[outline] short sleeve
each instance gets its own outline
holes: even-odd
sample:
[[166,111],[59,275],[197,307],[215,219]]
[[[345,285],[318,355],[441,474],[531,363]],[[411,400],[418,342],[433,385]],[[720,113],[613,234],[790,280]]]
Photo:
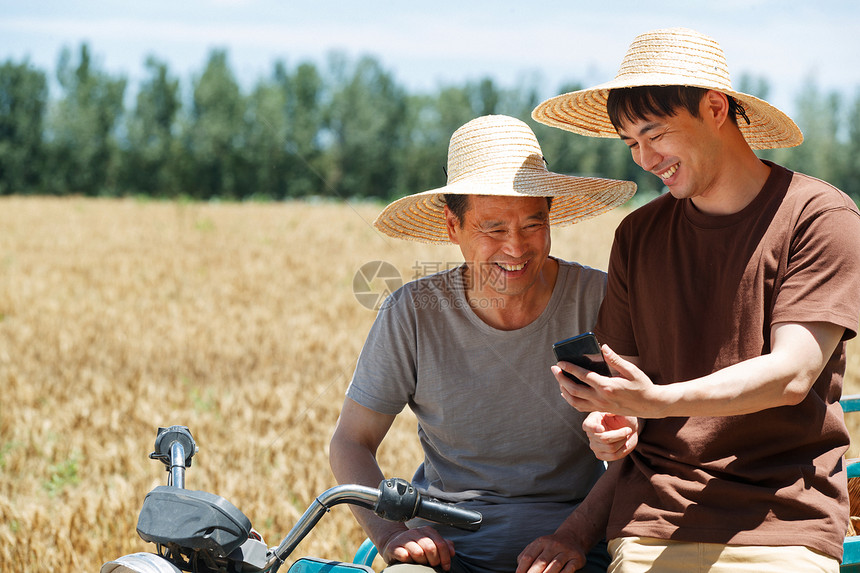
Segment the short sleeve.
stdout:
[[856,336],[860,311],[860,213],[846,206],[830,208],[799,220],[793,236],[785,275],[777,296],[772,319],[773,323],[786,322],[827,322],[846,328],[844,340]]
[[416,340],[410,293],[407,285],[393,294],[386,305],[381,308],[372,326],[358,359],[355,372],[345,395],[361,405],[383,414],[396,415],[410,402],[415,391],[416,379]]

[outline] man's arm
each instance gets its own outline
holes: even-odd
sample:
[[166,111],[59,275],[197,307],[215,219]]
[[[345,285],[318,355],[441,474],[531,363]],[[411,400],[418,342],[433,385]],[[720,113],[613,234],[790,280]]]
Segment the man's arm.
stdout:
[[553,534],[536,539],[519,554],[516,573],[526,573],[571,572],[584,567],[586,560],[586,555],[596,543],[605,537],[609,515],[620,463],[611,463],[607,470],[595,484],[585,499],[557,529]]
[[607,378],[564,362],[565,369],[584,381],[586,385],[576,384],[566,378],[557,365],[552,368],[566,401],[580,411],[599,411],[644,418],[660,418],[676,416],[723,416],[747,414],[768,408],[796,404],[804,399],[841,340],[845,328],[829,323],[780,323],[773,326],[771,334],[772,349],[770,353],[743,361],[698,379],[657,386],[637,367],[622,358],[604,345],[604,356],[618,376]]
[[[339,484],[352,483],[378,487],[384,477],[376,459],[377,450],[396,417],[379,413],[360,405],[351,399],[346,398],[330,444],[330,467]],[[377,516],[372,511],[350,505],[350,507],[359,523],[387,562],[397,561],[422,563],[449,569],[451,556],[454,552],[452,543],[442,537],[431,527],[409,529],[403,524],[385,520]]]

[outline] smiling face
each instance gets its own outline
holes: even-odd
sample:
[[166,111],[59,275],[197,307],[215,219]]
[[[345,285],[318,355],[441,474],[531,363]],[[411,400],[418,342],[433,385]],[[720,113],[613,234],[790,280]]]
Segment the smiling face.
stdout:
[[[461,222],[446,206],[446,222],[450,240],[460,247],[469,271],[469,293],[471,297],[503,296],[508,297],[539,297],[546,293],[547,279],[545,275],[550,248],[549,205],[544,197],[470,196],[468,207]],[[555,286],[550,282],[549,291]]]
[[696,203],[707,203],[719,187],[719,182],[727,175],[723,170],[724,142],[719,129],[726,123],[728,104],[725,95],[709,90],[699,102],[698,118],[683,108],[676,108],[673,115],[650,115],[622,120],[618,127],[618,134],[631,150],[633,160],[645,170],[659,177],[676,199],[691,198]]
[[685,110],[679,110],[675,116],[649,117],[624,123],[617,131],[631,151],[633,160],[645,170],[659,177],[675,198],[706,198],[718,179],[718,168],[720,153],[720,141],[707,120],[693,117]]

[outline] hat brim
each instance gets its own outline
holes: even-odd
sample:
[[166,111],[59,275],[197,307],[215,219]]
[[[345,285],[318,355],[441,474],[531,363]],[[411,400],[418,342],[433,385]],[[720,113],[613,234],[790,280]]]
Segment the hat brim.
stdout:
[[444,211],[444,194],[462,194],[519,197],[553,197],[549,216],[551,226],[569,225],[593,217],[610,210],[628,201],[636,191],[636,184],[632,182],[599,178],[570,176],[547,172],[528,172],[524,170],[511,184],[477,183],[470,181],[455,182],[444,187],[404,197],[389,204],[375,219],[374,226],[388,236],[428,243],[449,244]]
[[587,136],[614,138],[618,135],[607,114],[606,104],[610,89],[650,86],[666,86],[677,85],[716,90],[734,98],[741,104],[750,120],[748,125],[743,118],[738,118],[738,127],[752,149],[769,149],[793,147],[801,144],[803,140],[802,132],[790,117],[774,106],[765,101],[748,94],[718,88],[702,83],[691,83],[689,77],[660,73],[638,74],[633,82],[629,78],[613,80],[592,88],[571,92],[550,98],[538,105],[532,112],[532,117],[540,123]]

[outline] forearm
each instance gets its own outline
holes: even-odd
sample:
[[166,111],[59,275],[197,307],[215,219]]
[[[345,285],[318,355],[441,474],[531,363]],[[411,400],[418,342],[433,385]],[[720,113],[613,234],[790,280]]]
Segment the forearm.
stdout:
[[731,366],[698,379],[655,387],[659,398],[655,402],[655,411],[648,413],[647,417],[700,416],[719,416],[742,415],[780,406],[796,404],[805,398],[815,378],[800,376],[795,372],[788,371],[785,365],[771,355],[764,355]]
[[805,398],[841,339],[843,329],[827,323],[779,325],[773,331],[774,347],[772,352],[740,362],[698,379],[655,387],[658,398],[655,403],[662,406],[654,417],[687,416],[723,416],[747,414],[774,407],[797,404]]
[[[330,465],[336,480],[340,485],[349,483],[365,485],[371,487],[377,487],[385,477],[379,467],[373,452],[346,440],[338,439],[337,434],[330,444]],[[398,533],[408,529],[404,524],[384,520],[370,510],[350,505],[350,509],[365,532],[381,552],[389,539]]]
[[607,470],[595,484],[585,499],[569,517],[557,528],[556,533],[570,540],[574,545],[580,547],[585,554],[598,542],[605,537],[610,512],[620,467],[623,462],[610,462]]

